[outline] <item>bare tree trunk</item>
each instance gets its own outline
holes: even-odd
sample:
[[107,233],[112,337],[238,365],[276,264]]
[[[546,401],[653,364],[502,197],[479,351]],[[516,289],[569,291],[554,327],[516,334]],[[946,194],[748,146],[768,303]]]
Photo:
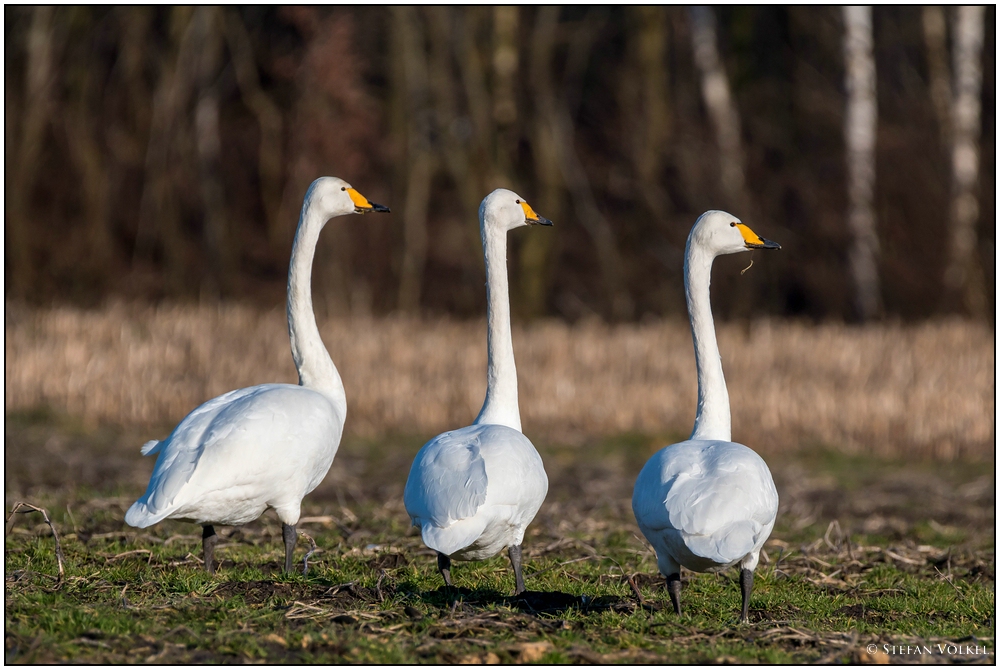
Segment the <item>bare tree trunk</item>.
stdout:
[[[489,163],[492,159],[489,143],[493,130],[491,107],[491,99],[486,82],[486,71],[479,45],[476,40],[477,32],[481,24],[489,22],[488,7],[471,7],[458,13],[456,54],[472,127],[472,138],[476,152],[476,160],[481,163]],[[481,238],[477,230],[474,237],[474,243],[477,254],[481,251]]]
[[711,8],[700,6],[691,9],[690,14],[694,59],[701,76],[702,95],[715,129],[720,155],[720,179],[724,195],[728,201],[728,205],[745,216],[749,205],[745,190],[745,173],[739,114],[732,97],[728,79],[718,52],[715,16]]
[[184,155],[179,132],[183,123],[184,112],[190,99],[195,82],[195,71],[198,48],[192,7],[174,7],[171,11],[170,30],[173,45],[162,58],[159,79],[154,97],[149,139],[146,153],[143,188],[133,260],[150,254],[156,241],[161,243],[164,251],[166,280],[172,292],[179,292],[185,281],[184,241],[181,234],[176,194],[173,190],[172,174],[183,161]]
[[434,162],[432,154],[427,151],[416,151],[408,164],[408,174],[403,214],[404,218],[404,251],[399,292],[398,304],[401,311],[412,313],[419,312],[424,271],[428,244],[427,217],[430,199],[430,187],[434,170]]
[[[100,280],[111,275],[109,264],[113,259],[113,244],[110,229],[110,201],[108,171],[104,152],[100,142],[100,98],[96,95],[100,89],[94,80],[100,68],[93,58],[94,50],[87,50],[78,62],[69,62],[65,68],[65,86],[72,101],[62,116],[69,156],[79,176],[79,188],[84,204],[82,213],[87,236],[87,252],[81,262],[93,280]],[[81,8],[73,8],[64,11],[83,13],[89,10]]]
[[[123,104],[120,114],[112,114],[109,119],[95,118],[93,122],[106,124],[103,130],[105,137],[115,137],[114,141],[108,141],[103,148],[108,154],[106,162],[105,175],[111,219],[116,218],[116,210],[112,205],[123,189],[126,176],[142,169],[148,144],[152,107],[152,89],[147,80],[147,62],[155,52],[149,47],[155,7],[116,7],[113,14],[117,28],[115,76],[108,84],[123,87]],[[137,225],[137,216],[126,216],[126,220],[131,227]],[[104,87],[95,87],[100,95],[106,95]]]
[[881,312],[881,295],[877,264],[879,248],[874,209],[875,151],[877,128],[876,77],[873,49],[872,7],[847,6],[843,8],[845,27],[844,47],[846,70],[847,108],[845,118],[845,136],[847,152],[849,209],[848,225],[853,237],[853,242],[849,257],[856,294],[855,305],[859,319],[866,320],[874,318]]
[[31,9],[32,17],[27,39],[26,82],[20,128],[16,144],[9,144],[6,152],[7,166],[6,172],[7,194],[6,238],[9,243],[7,257],[11,268],[12,294],[21,298],[29,294],[34,281],[31,237],[29,233],[30,223],[31,197],[36,178],[46,132],[52,112],[54,67],[53,7],[39,6]]
[[208,266],[202,282],[202,297],[214,300],[230,288],[233,252],[228,229],[224,190],[221,175],[221,140],[219,130],[220,95],[217,82],[220,72],[223,42],[221,9],[202,5],[196,9],[193,21],[198,30],[197,41],[200,51],[196,68],[197,90],[194,124],[203,211],[203,242]]
[[[20,292],[31,283],[23,275],[25,267],[30,267],[30,257],[25,248],[25,223],[22,217],[23,201],[15,203],[17,197],[14,193],[15,183],[14,174],[17,157],[17,143],[15,139],[18,131],[19,111],[18,96],[11,85],[13,77],[7,76],[4,81],[5,95],[5,184],[6,191],[5,208],[5,279],[8,295],[13,296],[24,295]],[[7,282],[7,271],[10,271],[10,281]],[[15,280],[15,275],[22,275]]]
[[427,252],[427,218],[431,181],[436,167],[430,144],[430,101],[428,68],[424,45],[424,33],[416,10],[411,7],[394,7],[392,11],[395,34],[400,44],[399,56],[402,60],[401,65],[407,112],[406,128],[407,148],[406,193],[403,210],[404,222],[404,251],[399,288],[398,305],[400,310],[410,312],[419,310],[422,284]]
[[[532,150],[536,175],[540,188],[537,210],[557,223],[556,227],[545,234],[526,236],[521,249],[523,313],[530,318],[538,317],[544,313],[548,292],[550,274],[549,270],[551,251],[560,230],[559,223],[561,217],[563,184],[561,178],[556,140],[551,125],[539,110],[535,110],[532,121]],[[542,6],[538,8],[531,43],[531,54],[529,64],[529,82],[536,101],[552,86],[551,65],[560,8],[553,6]]]
[[517,186],[512,178],[513,161],[518,139],[516,129],[518,114],[515,92],[516,77],[519,69],[519,56],[517,43],[519,15],[519,8],[514,6],[494,6],[493,11],[493,119],[496,125],[496,144],[494,148],[494,178],[498,183],[511,187]]
[[[468,115],[460,127],[463,132],[467,128],[470,132],[467,150],[469,169],[465,180],[462,195],[467,210],[475,215],[478,211],[479,204],[486,192],[496,187],[496,168],[494,162],[495,125],[493,115],[493,103],[487,83],[489,58],[484,56],[484,50],[488,55],[488,43],[485,47],[478,37],[492,24],[492,9],[487,6],[474,6],[457,11],[454,51],[464,92]],[[481,240],[478,228],[473,225],[462,228],[470,259],[481,256]],[[481,263],[463,265],[467,277],[480,277]]]
[[479,167],[474,160],[478,141],[473,135],[472,125],[467,118],[460,117],[456,92],[459,88],[451,65],[457,46],[454,8],[440,6],[426,7],[431,47],[431,57],[429,65],[429,84],[433,94],[435,114],[437,119],[436,130],[445,163],[458,190],[466,222],[475,220],[484,189]]
[[947,30],[944,7],[939,6],[924,6],[922,10],[922,24],[925,44],[927,52],[930,96],[938,123],[943,146],[950,146],[951,126],[951,86],[947,54]]
[[561,175],[572,197],[573,206],[579,216],[580,222],[593,241],[607,297],[610,315],[613,319],[622,320],[632,317],[634,305],[627,289],[624,273],[624,266],[612,228],[598,207],[589,179],[576,151],[574,124],[565,100],[557,100],[550,75],[544,75],[549,82],[536,88],[539,122],[545,124],[552,136]]
[[982,71],[981,55],[984,38],[984,6],[963,6],[958,8],[953,34],[954,52],[955,89],[951,112],[952,122],[952,201],[950,213],[949,257],[944,277],[946,301],[953,310],[959,298],[973,316],[982,316],[987,312],[983,271],[975,253],[977,241],[976,226],[979,216],[979,205],[976,191],[978,182]]
[[260,82],[257,65],[248,33],[243,21],[235,9],[225,9],[224,23],[226,39],[238,85],[244,102],[257,118],[260,135],[258,155],[258,174],[260,182],[261,198],[267,220],[268,237],[271,244],[282,245],[282,222],[280,217],[283,183],[284,156],[283,145],[283,121],[280,109],[264,91]]
[[571,118],[565,108],[557,111],[553,121],[562,175],[573,197],[573,203],[580,217],[580,221],[593,240],[610,305],[610,313],[613,319],[624,320],[632,317],[634,306],[625,283],[624,266],[612,228],[598,206],[588,177],[574,146],[575,132]]
[[[154,7],[117,7],[115,11],[119,27],[119,61],[128,95],[127,115],[131,124],[131,134],[148,134],[151,114],[151,95],[145,82],[145,62],[149,53],[150,33],[154,19]],[[142,150],[128,151],[127,160],[129,165],[141,165],[143,158]],[[134,143],[139,141],[133,137]]]
[[671,131],[670,107],[667,94],[669,87],[666,60],[668,43],[665,8],[661,7],[631,7],[630,12],[634,27],[631,51],[635,73],[634,82],[628,96],[638,108],[632,115],[634,130],[631,143],[633,165],[638,179],[639,190],[653,216],[662,221],[669,206],[669,198],[659,181],[665,147],[668,143]]

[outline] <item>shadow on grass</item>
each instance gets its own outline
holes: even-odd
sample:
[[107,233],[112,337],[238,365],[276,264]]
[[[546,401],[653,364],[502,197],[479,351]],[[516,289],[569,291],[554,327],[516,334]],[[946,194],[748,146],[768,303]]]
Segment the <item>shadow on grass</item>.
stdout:
[[221,582],[212,589],[209,595],[226,600],[240,598],[244,603],[258,605],[273,601],[286,602],[290,601],[309,600],[335,609],[355,607],[379,602],[394,592],[389,585],[374,589],[361,586],[354,582],[338,583],[325,579],[311,579],[307,581],[283,581],[275,579],[241,579],[237,578],[230,581]]
[[454,608],[458,604],[484,608],[491,606],[506,606],[526,614],[537,614],[556,615],[575,609],[585,614],[614,610],[631,612],[637,605],[630,599],[612,595],[599,596],[577,595],[559,591],[527,591],[515,596],[505,595],[493,589],[469,589],[465,587],[453,587],[442,586],[432,591],[421,592],[411,584],[400,584],[401,591],[411,587],[421,600],[429,605],[444,609]]

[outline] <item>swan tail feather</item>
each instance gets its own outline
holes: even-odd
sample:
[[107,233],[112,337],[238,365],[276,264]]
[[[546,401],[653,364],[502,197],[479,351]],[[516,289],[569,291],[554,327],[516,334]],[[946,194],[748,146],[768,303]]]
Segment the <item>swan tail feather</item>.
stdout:
[[130,526],[138,528],[145,528],[155,524],[168,517],[174,509],[158,510],[152,510],[148,506],[142,499],[132,504],[125,516],[125,522]]
[[150,440],[142,446],[140,451],[141,455],[146,456],[157,454],[160,450],[163,441],[157,440]]
[[426,546],[448,556],[460,551],[474,543],[483,533],[486,523],[484,519],[474,517],[455,522],[443,528],[428,522],[421,525],[421,535]]
[[760,529],[760,525],[749,521],[739,521],[731,524],[710,535],[686,535],[685,543],[689,550],[694,554],[721,564],[736,562],[753,551]]

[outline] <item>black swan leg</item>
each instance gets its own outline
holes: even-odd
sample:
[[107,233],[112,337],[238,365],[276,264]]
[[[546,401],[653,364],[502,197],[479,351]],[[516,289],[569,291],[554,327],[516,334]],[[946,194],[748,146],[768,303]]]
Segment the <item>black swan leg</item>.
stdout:
[[215,573],[214,558],[214,548],[218,541],[218,537],[212,525],[204,525],[202,534],[204,566],[207,573],[211,575]]
[[446,586],[450,587],[453,586],[450,573],[451,561],[450,557],[442,553],[438,552],[437,555],[437,564]]
[[740,583],[742,594],[742,605],[741,622],[748,623],[748,611],[751,593],[753,587],[754,577],[752,571],[744,568],[740,574]]
[[290,574],[293,570],[293,555],[297,540],[296,526],[283,523],[282,527],[285,550],[285,572]]
[[666,577],[668,592],[676,614],[681,616],[681,606],[680,602],[681,586],[681,579],[679,573],[672,573]]
[[522,569],[522,549],[520,545],[516,545],[508,547],[508,553],[515,575],[516,587],[514,595],[519,595],[526,590],[523,578]]

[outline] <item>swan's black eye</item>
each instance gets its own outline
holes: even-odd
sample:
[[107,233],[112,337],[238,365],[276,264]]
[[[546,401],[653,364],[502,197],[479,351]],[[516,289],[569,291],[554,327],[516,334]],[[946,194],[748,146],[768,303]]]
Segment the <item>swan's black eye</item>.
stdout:
[[522,202],[518,199],[514,202],[516,202],[516,204],[520,204]]
[[733,221],[730,225],[731,227],[735,227],[736,225],[735,221],[734,223]]
[[342,189],[342,191],[346,191],[346,187],[342,187],[341,191]]

